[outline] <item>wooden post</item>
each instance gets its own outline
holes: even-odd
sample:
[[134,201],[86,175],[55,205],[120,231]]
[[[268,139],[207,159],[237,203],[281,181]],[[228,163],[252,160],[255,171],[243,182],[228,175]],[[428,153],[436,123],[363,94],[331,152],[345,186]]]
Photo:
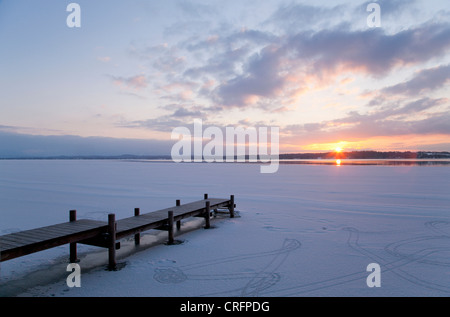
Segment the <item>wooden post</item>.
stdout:
[[234,206],[235,204],[234,199],[234,195],[230,195],[230,204],[229,208],[230,214],[230,218],[234,218]]
[[206,193],[205,192],[204,197],[205,200],[208,199],[208,194]]
[[[176,223],[176,227],[178,231],[180,230],[181,226],[181,220],[178,220]],[[181,201],[180,200],[176,200],[176,206],[180,206],[181,205]]]
[[69,219],[72,223],[72,221],[76,221],[76,212],[78,211],[74,210],[70,210],[69,215]]
[[[77,244],[75,243],[70,243],[70,263],[74,263],[79,261],[77,258]],[[76,210],[70,210],[69,213],[69,221],[72,222],[76,221]]]
[[109,270],[115,270],[116,268],[115,243],[116,245],[116,227],[115,214],[109,214],[108,217],[108,224],[109,244],[108,248],[109,250]]
[[206,201],[206,205],[205,220],[205,229],[209,229],[210,227],[210,201]]
[[[140,243],[140,233],[136,233],[134,237],[135,243],[135,245],[139,245]],[[139,216],[140,214],[140,208],[135,208],[134,211],[134,216]]]
[[173,211],[168,211],[168,244],[170,245],[174,243],[174,235],[173,228],[174,220]]

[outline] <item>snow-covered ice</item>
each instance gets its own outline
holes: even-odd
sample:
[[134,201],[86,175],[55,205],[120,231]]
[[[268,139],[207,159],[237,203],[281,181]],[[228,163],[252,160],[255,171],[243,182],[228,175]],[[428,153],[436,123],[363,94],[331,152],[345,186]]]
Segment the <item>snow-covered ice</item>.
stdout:
[[[182,233],[175,237],[181,244],[166,246],[167,232],[151,231],[144,235],[142,245],[136,249],[132,240],[124,240],[118,254],[121,270],[106,271],[107,249],[79,245],[81,287],[67,287],[68,244],[1,263],[0,278],[0,295],[9,296],[269,296],[450,296],[450,168],[446,166],[383,166],[281,165],[276,174],[260,174],[258,164],[181,163],[108,160],[0,160],[0,235],[68,221],[69,209],[77,209],[79,217],[107,221],[107,213],[115,212],[117,219],[132,216],[135,207],[141,208],[141,213],[165,208],[175,204],[176,199],[186,202],[202,199],[205,192],[211,197],[227,198],[231,194],[235,195],[238,217],[232,219],[220,215],[212,221],[213,229],[205,230],[199,217],[183,223]],[[380,264],[381,287],[368,287],[366,279],[371,273],[366,270],[370,263]]]

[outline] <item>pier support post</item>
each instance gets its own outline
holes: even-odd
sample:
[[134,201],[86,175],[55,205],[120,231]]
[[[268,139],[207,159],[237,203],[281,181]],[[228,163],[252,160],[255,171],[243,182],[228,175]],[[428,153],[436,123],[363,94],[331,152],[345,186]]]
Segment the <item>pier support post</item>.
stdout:
[[[176,222],[176,226],[178,232],[179,231],[181,227],[181,220],[179,220]],[[179,200],[180,199],[176,200],[176,206],[180,206],[181,205],[181,201]]]
[[205,210],[206,208],[205,217],[205,229],[209,229],[210,227],[210,201],[206,201],[206,203]]
[[174,243],[174,235],[173,228],[174,220],[173,211],[168,211],[168,244],[171,245]]
[[234,195],[230,195],[230,207],[229,205],[230,218],[234,218],[234,208],[235,204],[234,199]]
[[[77,257],[77,244],[75,243],[70,243],[70,263],[74,263],[79,262],[78,258]],[[72,222],[76,221],[76,210],[70,210],[69,213],[69,221]]]
[[108,224],[109,244],[108,248],[109,250],[109,264],[108,269],[111,270],[115,270],[117,266],[116,265],[116,246],[115,248],[116,242],[116,227],[115,214],[109,214],[108,217]]
[[[135,245],[139,245],[140,243],[140,233],[137,233],[134,235]],[[135,208],[134,211],[134,216],[139,216],[140,214],[140,208]]]

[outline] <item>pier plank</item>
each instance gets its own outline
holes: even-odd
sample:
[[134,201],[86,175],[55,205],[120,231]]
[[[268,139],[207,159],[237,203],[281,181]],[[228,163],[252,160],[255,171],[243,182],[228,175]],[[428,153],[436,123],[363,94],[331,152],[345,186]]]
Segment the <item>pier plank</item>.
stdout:
[[83,219],[81,220],[68,223],[64,223],[33,229],[27,230],[0,236],[0,261],[9,260],[21,256],[44,250],[50,248],[76,241],[96,236],[105,231],[106,226],[106,222],[93,220]]

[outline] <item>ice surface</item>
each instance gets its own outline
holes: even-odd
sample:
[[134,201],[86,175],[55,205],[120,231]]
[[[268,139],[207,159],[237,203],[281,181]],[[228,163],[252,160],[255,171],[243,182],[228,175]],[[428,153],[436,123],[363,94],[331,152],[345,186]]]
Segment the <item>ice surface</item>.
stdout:
[[[122,269],[113,272],[105,271],[108,250],[80,245],[81,288],[70,288],[66,285],[68,257],[67,245],[1,263],[0,295],[7,296],[337,296],[450,296],[450,168],[446,166],[383,166],[281,165],[276,174],[260,174],[258,164],[183,163],[107,160],[9,160],[0,162],[0,234],[68,221],[69,209],[77,209],[79,218],[106,220],[108,213],[115,212],[117,219],[132,216],[135,207],[141,208],[141,213],[173,206],[176,199],[186,202],[202,199],[205,192],[211,197],[227,198],[231,194],[235,195],[239,217],[233,218],[220,217],[212,221],[213,229],[204,230],[200,219],[189,220],[182,225],[182,233],[174,237],[183,243],[165,246],[166,232],[149,232],[138,249],[132,240],[124,240],[118,254]],[[381,268],[381,287],[368,287],[366,280],[370,273],[366,269],[369,263],[378,263]]]

